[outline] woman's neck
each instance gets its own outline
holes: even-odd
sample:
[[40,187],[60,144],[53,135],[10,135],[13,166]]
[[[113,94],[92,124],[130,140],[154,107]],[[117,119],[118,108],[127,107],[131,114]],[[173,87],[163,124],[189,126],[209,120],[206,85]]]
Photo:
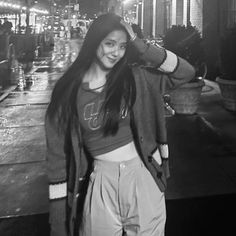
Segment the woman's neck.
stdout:
[[99,80],[103,78],[106,79],[106,77],[110,70],[104,70],[103,67],[102,69],[100,65],[95,62],[93,63],[92,63],[89,69],[86,74],[91,75],[89,76],[91,80],[97,80],[97,79]]
[[89,87],[91,88],[95,88],[104,85],[106,82],[107,75],[109,72],[110,71],[104,70],[98,65],[99,64],[93,63],[88,70],[85,75],[83,79],[83,82],[85,82],[89,83]]

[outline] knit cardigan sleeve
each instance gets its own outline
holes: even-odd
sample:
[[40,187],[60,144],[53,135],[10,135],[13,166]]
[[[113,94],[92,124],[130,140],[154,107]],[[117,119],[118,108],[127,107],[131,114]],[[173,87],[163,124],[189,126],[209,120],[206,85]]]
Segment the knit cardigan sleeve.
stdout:
[[64,144],[65,136],[63,133],[59,133],[54,123],[49,121],[47,116],[45,120],[46,146],[47,173],[49,184],[49,221],[51,225],[51,236],[67,236],[65,223],[66,221],[66,199],[67,195],[66,168],[66,159],[64,149]]
[[174,89],[179,86],[191,80],[195,77],[195,70],[193,66],[188,62],[184,59],[178,56],[172,52],[165,49],[166,48],[156,46],[151,44],[147,44],[142,40],[137,38],[132,42],[138,52],[139,51],[140,59],[145,62],[146,67],[156,68],[159,72],[164,74],[165,81],[164,81],[163,85],[165,88],[164,90]]

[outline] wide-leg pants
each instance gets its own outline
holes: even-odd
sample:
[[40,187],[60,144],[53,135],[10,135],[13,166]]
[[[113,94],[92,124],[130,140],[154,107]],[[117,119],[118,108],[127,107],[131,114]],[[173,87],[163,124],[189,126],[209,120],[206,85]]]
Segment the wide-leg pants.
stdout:
[[129,236],[164,236],[164,232],[166,217],[166,211],[164,194],[160,191],[153,178],[142,162],[139,157],[123,162],[115,162],[95,160],[94,163],[94,169],[90,176],[90,180],[84,206],[83,217],[81,226],[79,236],[120,236],[124,235]]

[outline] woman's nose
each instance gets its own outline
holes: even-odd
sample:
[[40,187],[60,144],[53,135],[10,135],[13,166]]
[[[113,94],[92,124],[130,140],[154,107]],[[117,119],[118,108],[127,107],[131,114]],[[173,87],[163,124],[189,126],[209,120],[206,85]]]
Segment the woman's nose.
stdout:
[[118,47],[116,48],[112,51],[112,55],[115,56],[119,56],[120,51]]

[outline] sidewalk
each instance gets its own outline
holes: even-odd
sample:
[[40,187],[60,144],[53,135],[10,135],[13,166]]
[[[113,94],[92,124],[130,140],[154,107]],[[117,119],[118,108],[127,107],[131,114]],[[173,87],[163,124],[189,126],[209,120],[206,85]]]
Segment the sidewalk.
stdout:
[[167,191],[167,199],[189,198],[194,197],[200,197],[224,194],[236,193],[236,115],[225,110],[222,105],[220,92],[218,85],[214,82],[206,80],[206,85],[203,90],[198,110],[196,115],[186,116],[176,115],[167,119],[168,133],[168,137],[170,148],[171,177],[169,181],[169,185]]

